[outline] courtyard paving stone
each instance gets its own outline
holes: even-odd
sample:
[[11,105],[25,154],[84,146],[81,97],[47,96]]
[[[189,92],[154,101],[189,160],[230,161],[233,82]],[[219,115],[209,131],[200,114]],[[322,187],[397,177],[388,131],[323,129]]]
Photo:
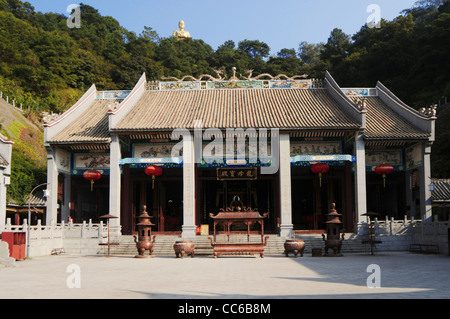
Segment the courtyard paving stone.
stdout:
[[[178,259],[173,256],[157,256],[147,259],[138,259],[133,256],[79,256],[63,254],[56,256],[41,257],[17,262],[13,268],[0,268],[1,299],[156,299],[249,299],[320,299],[324,298],[351,299],[450,299],[450,257],[443,255],[425,255],[402,252],[384,252],[373,256],[362,254],[347,254],[342,257],[318,257],[307,256],[301,257],[267,256],[263,258],[248,256],[226,256],[215,259],[210,256],[200,256],[193,258]],[[373,264],[378,265],[380,270],[380,288],[371,288],[367,286],[367,280],[372,274],[367,267]],[[70,270],[70,264],[79,269],[80,288],[69,288],[75,282],[71,280],[76,273]]]

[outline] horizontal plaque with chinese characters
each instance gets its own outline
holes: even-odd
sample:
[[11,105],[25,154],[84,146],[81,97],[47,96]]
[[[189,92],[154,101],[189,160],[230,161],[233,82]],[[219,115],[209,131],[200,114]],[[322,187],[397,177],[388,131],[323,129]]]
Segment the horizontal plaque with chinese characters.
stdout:
[[217,168],[217,179],[222,181],[227,180],[256,180],[257,178],[257,168]]

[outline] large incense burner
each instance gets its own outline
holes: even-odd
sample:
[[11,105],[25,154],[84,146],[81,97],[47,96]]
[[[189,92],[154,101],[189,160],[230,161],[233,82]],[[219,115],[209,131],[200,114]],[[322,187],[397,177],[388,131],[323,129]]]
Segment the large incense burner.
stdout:
[[[227,210],[221,209],[217,215],[211,214],[209,215],[214,221],[214,238],[208,237],[214,249],[214,257],[216,258],[221,255],[234,255],[255,254],[259,254],[262,259],[264,256],[264,248],[267,244],[268,236],[264,238],[264,219],[270,214],[268,213],[260,214],[256,209],[252,209],[249,207],[229,205],[231,206],[225,209]],[[230,242],[231,226],[234,223],[244,223],[247,227],[247,242]],[[261,238],[260,242],[250,242],[250,227],[255,223],[260,224],[261,228],[260,234]],[[216,240],[216,228],[218,224],[223,224],[225,233],[227,237],[227,242],[223,243],[218,243]]]
[[[342,242],[343,244],[345,234],[342,234],[342,238],[340,238],[340,228],[342,223],[340,220],[341,214],[338,214],[335,208],[335,203],[331,204],[330,212],[328,215],[328,220],[325,222],[326,226],[326,231],[327,235],[325,239],[325,234],[322,234],[323,238],[325,242],[325,252],[324,256],[338,256],[342,256],[341,252]],[[333,254],[329,255],[328,252],[329,248],[333,250]]]
[[195,246],[193,242],[191,241],[183,240],[181,241],[176,241],[176,242],[173,247],[177,258],[181,257],[183,259],[185,255],[190,256],[193,258],[195,253]]
[[305,247],[305,243],[303,240],[299,239],[287,239],[284,244],[285,252],[286,257],[288,257],[289,253],[293,253],[296,258],[299,253],[300,253],[301,257],[303,257]]
[[[137,224],[138,230],[138,241],[135,235],[134,239],[139,254],[134,257],[139,258],[147,258],[152,256],[153,250],[153,245],[156,236],[153,236],[153,242],[151,236],[151,226],[155,226],[150,220],[151,216],[149,216],[146,210],[146,205],[142,205],[141,209],[141,213],[139,217],[138,217],[140,222]],[[149,251],[149,255],[147,256],[144,255],[147,249]]]

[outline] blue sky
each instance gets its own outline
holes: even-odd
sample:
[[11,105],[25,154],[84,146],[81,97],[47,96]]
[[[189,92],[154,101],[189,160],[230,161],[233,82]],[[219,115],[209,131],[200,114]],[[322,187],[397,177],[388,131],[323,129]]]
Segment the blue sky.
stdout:
[[[81,2],[98,9],[101,15],[114,17],[125,28],[140,35],[145,25],[151,27],[162,37],[169,37],[174,30],[178,29],[178,20],[185,20],[186,28],[194,39],[202,39],[214,49],[229,39],[238,42],[245,39],[263,41],[271,47],[271,54],[275,54],[283,48],[293,48],[297,50],[300,42],[305,41],[311,43],[326,42],[332,29],[336,27],[351,35],[359,31],[371,14],[366,8],[371,4],[377,4],[381,11],[381,18],[391,20],[398,16],[402,10],[412,7],[417,0],[344,0],[340,1],[332,0],[225,0],[131,0],[127,1],[111,0],[85,0]],[[34,6],[36,11],[47,12],[56,12],[68,15],[66,9],[70,4],[79,2],[72,0],[27,0]]]

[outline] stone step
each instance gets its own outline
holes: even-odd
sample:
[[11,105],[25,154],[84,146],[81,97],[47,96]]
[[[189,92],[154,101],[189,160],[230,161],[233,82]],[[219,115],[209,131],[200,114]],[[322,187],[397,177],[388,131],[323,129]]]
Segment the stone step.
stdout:
[[[169,235],[157,235],[154,245],[154,250],[153,255],[174,255],[173,245],[177,241],[182,240],[181,236]],[[119,246],[110,246],[110,253],[113,255],[136,255],[137,251],[133,236],[121,236],[119,240]],[[352,234],[347,236],[343,243],[341,253],[349,252],[354,253],[370,253],[370,245],[364,244]],[[265,255],[277,255],[284,254],[284,239],[276,235],[267,235],[269,239],[265,248]],[[213,249],[208,238],[213,236],[197,236],[189,240],[194,242],[196,255],[212,255]],[[305,253],[310,254],[313,248],[319,248],[324,249],[324,242],[321,235],[296,235],[295,239],[302,238],[305,242]],[[246,242],[246,235],[232,235],[229,242]],[[250,242],[260,242],[261,238],[259,235],[250,235]],[[216,241],[219,243],[228,241],[225,235],[218,235]],[[97,253],[102,254],[107,253],[107,246],[102,246]],[[374,252],[377,251],[375,246]]]

